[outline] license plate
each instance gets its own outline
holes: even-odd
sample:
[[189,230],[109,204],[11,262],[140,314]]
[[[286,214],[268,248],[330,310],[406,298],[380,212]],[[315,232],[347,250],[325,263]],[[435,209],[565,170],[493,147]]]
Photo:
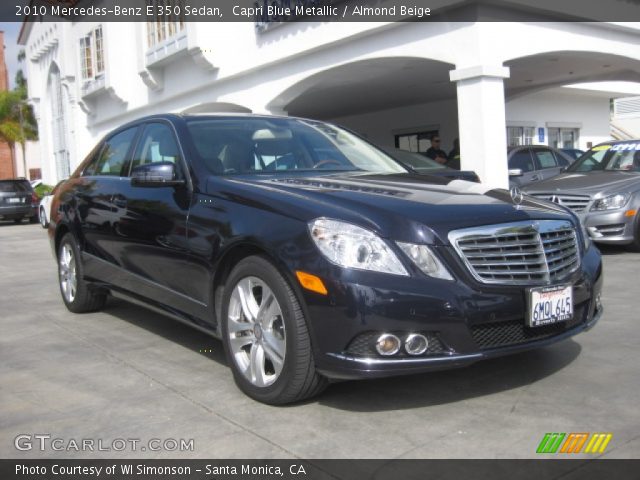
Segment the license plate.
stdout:
[[561,286],[543,287],[532,288],[528,290],[528,315],[527,322],[528,326],[533,327],[541,326],[569,320],[573,318],[573,291],[571,285],[559,285]]
[[9,203],[22,203],[22,199],[20,198],[10,198],[8,199]]

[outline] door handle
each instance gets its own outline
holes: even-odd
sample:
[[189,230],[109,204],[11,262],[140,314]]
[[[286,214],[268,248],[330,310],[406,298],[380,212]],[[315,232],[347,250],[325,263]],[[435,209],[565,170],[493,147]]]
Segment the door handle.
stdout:
[[539,175],[534,175],[531,177],[532,181],[539,181],[541,179]]

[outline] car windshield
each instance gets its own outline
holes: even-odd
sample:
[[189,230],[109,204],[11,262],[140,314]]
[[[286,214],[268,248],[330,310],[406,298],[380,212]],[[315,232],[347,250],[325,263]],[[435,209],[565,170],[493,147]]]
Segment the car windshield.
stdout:
[[586,153],[570,167],[566,171],[573,172],[612,171],[623,171],[640,172],[640,143],[603,145],[595,147]]
[[406,173],[406,169],[388,155],[351,133],[336,126],[315,121],[283,118],[257,118],[192,119],[188,121],[188,128],[197,152],[212,173],[226,175],[262,173],[276,174],[297,171],[362,171],[387,174]]

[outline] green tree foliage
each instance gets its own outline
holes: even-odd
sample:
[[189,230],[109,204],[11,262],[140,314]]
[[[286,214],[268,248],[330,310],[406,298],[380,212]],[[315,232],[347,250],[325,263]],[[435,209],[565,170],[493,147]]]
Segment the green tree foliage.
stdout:
[[[0,139],[4,140],[9,145],[12,155],[12,159],[15,165],[15,145],[20,144],[22,148],[22,158],[25,174],[27,174],[25,147],[27,141],[38,139],[38,129],[32,107],[28,104],[27,99],[28,94],[26,79],[20,69],[16,75],[16,85],[14,90],[0,92]],[[18,56],[18,59],[24,59],[24,55],[22,51]]]

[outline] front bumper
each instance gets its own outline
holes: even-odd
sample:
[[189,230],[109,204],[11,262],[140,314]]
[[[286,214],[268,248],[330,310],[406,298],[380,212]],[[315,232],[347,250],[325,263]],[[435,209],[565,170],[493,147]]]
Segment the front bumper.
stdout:
[[578,215],[587,229],[591,238],[594,242],[606,244],[628,244],[634,241],[636,229],[636,216],[626,216],[627,208],[622,210],[610,211],[599,211],[583,213]]
[[[456,270],[457,281],[449,282],[427,278],[395,277],[391,280],[386,276],[369,272],[344,272],[326,285],[330,293],[326,298],[307,291],[303,293],[308,315],[317,368],[326,377],[337,379],[372,378],[415,373],[466,366],[483,359],[515,353],[556,343],[592,328],[599,319],[603,311],[599,301],[603,278],[600,256],[596,248],[591,247],[585,254],[580,268],[565,280],[574,286],[574,318],[566,322],[532,328],[525,326],[526,299],[525,287],[478,284],[461,270]],[[410,333],[423,333],[434,347],[421,356],[382,357],[366,347],[367,341],[384,332],[390,332],[402,337]]]

